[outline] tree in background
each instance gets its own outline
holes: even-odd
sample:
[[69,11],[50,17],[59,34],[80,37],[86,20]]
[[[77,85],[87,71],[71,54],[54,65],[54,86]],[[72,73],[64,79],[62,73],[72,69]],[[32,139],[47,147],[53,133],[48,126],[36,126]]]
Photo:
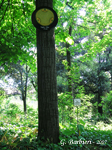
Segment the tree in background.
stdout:
[[95,95],[95,99],[94,99],[93,103],[98,102],[98,111],[101,115],[103,114],[102,103],[102,96],[106,95],[104,94],[108,92],[109,92],[110,88],[110,82],[108,77],[102,68],[103,64],[103,62],[101,57],[98,53],[98,56],[92,60],[90,61],[84,62],[83,64],[79,64],[80,66],[80,71],[82,82],[81,80],[81,85],[83,85],[85,89],[85,94],[86,94],[90,93]]
[[7,78],[11,78],[15,81],[14,82],[15,85],[17,89],[18,87],[18,89],[21,93],[21,98],[23,101],[24,112],[25,114],[27,113],[26,102],[27,93],[28,81],[28,75],[30,71],[30,69],[27,64],[25,65],[20,65],[20,61],[19,60],[16,64],[12,63],[10,63],[10,66],[7,66],[7,70],[8,69],[6,73],[5,72],[5,76],[9,77]]

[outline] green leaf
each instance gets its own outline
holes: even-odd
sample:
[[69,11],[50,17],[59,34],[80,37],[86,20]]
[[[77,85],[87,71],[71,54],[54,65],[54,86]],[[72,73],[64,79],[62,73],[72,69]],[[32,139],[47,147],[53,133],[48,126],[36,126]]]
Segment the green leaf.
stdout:
[[84,126],[83,125],[79,125],[77,126],[78,128],[81,132],[84,131]]
[[69,37],[68,37],[64,40],[67,40],[65,41],[71,45],[75,44],[74,43],[73,39]]
[[79,122],[83,125],[85,125],[85,122],[84,121],[80,119]]

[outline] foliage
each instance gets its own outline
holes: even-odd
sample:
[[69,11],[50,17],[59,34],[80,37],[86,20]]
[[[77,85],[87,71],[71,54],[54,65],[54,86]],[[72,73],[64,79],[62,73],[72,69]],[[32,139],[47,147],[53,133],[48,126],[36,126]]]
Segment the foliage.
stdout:
[[57,76],[57,81],[58,93],[64,92],[67,88],[64,84],[66,82],[66,78],[65,78],[61,76]]
[[58,104],[59,108],[59,117],[60,115],[59,119],[62,123],[63,124],[68,121],[69,123],[70,121],[70,119],[73,115],[72,110],[73,104],[73,100],[71,94],[72,93],[66,92],[64,93],[62,93],[58,94],[58,100],[59,98],[58,102],[59,106]]
[[[23,2],[14,0],[13,2],[11,1],[2,1],[1,5],[0,24],[0,32],[1,32],[0,36],[1,40],[0,45],[0,63],[1,65],[5,65],[6,62],[10,63],[11,62],[15,62],[15,63],[20,59],[24,60],[23,59],[27,61],[29,59],[25,59],[27,58],[31,59],[31,56],[27,52],[26,48],[28,49],[35,45],[34,41],[35,35],[33,31],[32,26],[30,19],[31,13],[32,13],[32,9],[34,9],[33,2],[27,1],[26,3],[25,1]],[[6,68],[5,69],[6,71]]]
[[6,97],[6,96],[5,92],[3,88],[0,88],[0,112],[1,114],[4,109],[2,108],[2,104],[4,100]]
[[[92,105],[91,100],[93,99],[94,95],[86,95],[83,93],[80,94],[81,101],[80,114],[82,116],[89,115],[90,118],[92,114],[91,115],[92,111]],[[90,115],[88,112],[89,109]]]
[[106,115],[108,116],[112,116],[112,91],[108,92],[110,93],[107,93],[106,97],[103,97],[103,100],[104,108],[103,108]]
[[[112,129],[111,125],[105,124],[101,122],[97,122],[96,126],[92,124],[86,120],[84,122],[81,118],[79,121],[80,129],[80,137],[77,130],[77,122],[75,118],[73,123],[67,123],[67,119],[65,125],[59,124],[60,126],[60,134],[59,139],[60,137],[60,143],[57,144],[49,143],[49,141],[44,142],[37,138],[38,129],[37,131],[38,124],[38,120],[37,113],[34,109],[29,106],[27,106],[28,108],[28,112],[26,118],[19,108],[19,105],[15,105],[9,102],[8,101],[9,104],[6,109],[5,109],[1,115],[0,120],[1,118],[0,127],[0,149],[2,150],[7,149],[11,150],[12,149],[16,150],[20,149],[20,150],[24,149],[33,150],[33,149],[38,150],[42,150],[47,149],[45,150],[54,149],[59,150],[74,149],[78,150],[79,148],[83,150],[86,149],[91,150],[96,148],[97,149],[99,148],[100,150],[104,149],[108,150],[111,149],[112,143],[111,144],[112,135],[111,131]],[[10,114],[9,111],[12,108],[14,111],[15,115]],[[4,104],[8,103],[4,100]],[[85,99],[89,99],[86,96]],[[83,127],[82,131],[81,129],[82,125]]]

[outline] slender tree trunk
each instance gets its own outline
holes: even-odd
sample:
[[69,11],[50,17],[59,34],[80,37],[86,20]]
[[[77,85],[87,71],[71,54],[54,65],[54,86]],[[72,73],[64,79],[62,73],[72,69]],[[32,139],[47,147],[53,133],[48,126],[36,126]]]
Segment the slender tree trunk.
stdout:
[[[67,55],[68,68],[68,72],[72,71],[71,70],[70,68],[71,66],[71,55],[69,50],[70,44],[68,43],[66,43]],[[73,96],[73,92],[72,81],[72,77],[71,79],[70,75],[68,75],[68,92],[71,92],[73,98],[74,98]],[[69,30],[69,34],[71,37],[72,32],[72,28],[70,25]],[[73,118],[74,117],[70,117],[70,122],[72,122]],[[71,109],[73,108],[69,108],[69,111],[73,110]],[[73,101],[70,102],[73,103]]]
[[[101,92],[99,88],[98,93],[98,104],[101,104]],[[98,106],[98,111],[100,114],[101,116],[103,113],[102,106]]]
[[21,91],[23,103],[24,111],[25,115],[26,113],[26,103],[24,91],[24,85],[23,78],[22,71],[20,72],[21,80]]
[[26,65],[26,76],[25,83],[24,87],[25,85],[24,90],[24,111],[26,114],[26,101],[27,89],[28,77],[28,72],[29,74],[27,63]]
[[[100,64],[101,66],[100,62],[101,64],[100,59],[100,53],[99,55],[99,62],[98,75],[98,104],[101,104],[101,100],[102,102],[101,98],[102,94],[101,89],[101,83],[100,72],[100,67],[101,69]],[[102,106],[98,106],[98,111],[100,114],[101,116],[103,113],[103,111]]]
[[110,87],[112,91],[112,68],[110,71]]
[[[67,55],[68,69],[68,73],[70,71],[71,63],[71,58],[69,49],[70,45],[67,43],[66,42]],[[72,87],[71,78],[72,77],[68,76],[68,92],[72,92]],[[72,31],[72,27],[70,25],[69,30],[69,35],[71,36]]]
[[23,81],[23,76],[22,71],[20,72],[21,80],[21,91],[23,103],[24,111],[25,115],[27,110],[26,105],[26,101],[27,89],[28,75],[28,74],[30,70],[28,72],[28,67],[26,63],[25,77],[25,81]]
[[[50,142],[57,143],[59,142],[59,126],[58,111],[57,92],[56,73],[55,54],[55,45],[54,34],[54,30],[52,29],[49,31],[41,31],[37,29],[36,34],[37,32],[37,46],[38,72],[38,115],[39,119],[38,136],[41,138],[45,137],[45,141],[47,141],[49,139]],[[41,6],[48,6],[52,8],[52,0],[37,0],[36,3],[36,8],[37,8]]]

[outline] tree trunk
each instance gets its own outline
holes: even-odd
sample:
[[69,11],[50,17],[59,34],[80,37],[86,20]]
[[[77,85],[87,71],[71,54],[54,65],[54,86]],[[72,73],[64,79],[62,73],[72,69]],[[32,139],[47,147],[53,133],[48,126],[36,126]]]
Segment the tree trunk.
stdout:
[[23,99],[22,97],[24,108],[24,113],[26,116],[26,99],[24,95],[23,94]]
[[110,69],[110,88],[112,91],[112,69]]
[[27,89],[28,78],[28,74],[30,70],[28,72],[28,67],[26,63],[26,72],[25,76],[26,76],[24,88],[24,111],[26,114],[26,101]]
[[21,93],[23,102],[24,112],[26,115],[26,102],[24,92],[24,87],[23,76],[22,71],[20,71],[21,81]]
[[[38,114],[39,120],[38,135],[40,139],[44,137],[46,142],[49,139],[50,142],[57,143],[59,142],[59,128],[58,109],[57,92],[56,73],[55,54],[55,45],[54,34],[54,30],[52,29],[49,31],[41,31],[37,29],[36,31],[37,35],[37,47],[38,73]],[[52,8],[52,0],[37,0],[36,3],[36,8],[43,6],[48,6]]]
[[28,75],[28,74],[30,70],[28,72],[28,67],[26,63],[25,77],[25,81],[23,81],[23,75],[22,70],[20,71],[21,81],[21,91],[23,103],[24,111],[25,115],[27,110],[26,105],[26,101],[27,89]]
[[[101,64],[100,57],[100,53],[99,56],[99,62],[98,75],[98,104],[101,104],[101,100],[102,102],[101,98],[102,94],[101,89],[101,81],[100,72]],[[101,116],[103,113],[103,111],[102,106],[98,106],[98,111],[100,114]]]
[[[66,43],[67,55],[68,68],[68,72],[72,71],[71,70],[70,68],[71,66],[71,55],[69,50],[70,44],[68,43]],[[73,98],[74,98],[73,96],[73,92],[72,81],[72,77],[71,79],[70,75],[68,75],[68,92],[70,92],[71,93]],[[72,32],[72,28],[70,25],[69,30],[69,34],[71,37]],[[70,122],[72,122],[73,118],[74,117],[70,117]],[[73,110],[71,109],[73,108],[69,108],[69,111]],[[73,103],[73,101],[70,102]]]
[[[101,100],[102,102],[101,97],[101,93],[99,88],[98,93],[98,104],[101,104]],[[103,113],[102,106],[98,106],[98,113],[100,113],[101,117]]]
[[[66,42],[67,55],[68,69],[68,73],[70,71],[71,63],[71,58],[69,49],[70,45],[67,43]],[[68,92],[72,92],[72,87],[71,78],[72,77],[68,76]],[[70,25],[69,30],[69,34],[71,37],[72,28]]]

